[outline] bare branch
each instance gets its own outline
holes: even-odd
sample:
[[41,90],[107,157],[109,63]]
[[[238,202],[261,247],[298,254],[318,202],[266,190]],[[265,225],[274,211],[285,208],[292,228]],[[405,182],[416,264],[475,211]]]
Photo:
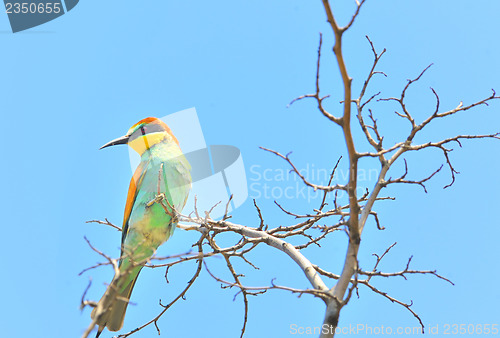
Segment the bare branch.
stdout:
[[259,227],[256,229],[260,230],[263,230],[264,226],[264,220],[260,209],[257,204],[255,199],[253,199],[254,205],[257,211],[260,221]]
[[92,278],[89,278],[89,282],[82,295],[81,300],[80,306],[80,310],[82,310],[87,306],[96,307],[97,303],[93,301],[85,300],[86,295],[92,284]]
[[420,185],[423,189],[426,194],[428,192],[424,183],[428,181],[435,175],[443,168],[443,164],[436,170],[428,176],[425,178],[418,181],[405,179],[408,173],[408,168],[406,159],[404,159],[405,166],[405,170],[404,174],[400,177],[396,179],[392,179],[390,178],[385,182],[384,186],[386,186],[390,184],[398,183],[413,184]]
[[286,155],[282,155],[282,154],[276,151],[262,147],[258,147],[261,149],[269,152],[272,153],[288,162],[288,164],[292,167],[292,171],[296,173],[306,185],[314,189],[314,191],[318,190],[322,190],[328,192],[336,190],[347,190],[347,187],[343,185],[328,186],[324,186],[311,183],[303,176],[290,159],[289,157],[290,153]]
[[292,245],[264,231],[251,228],[225,221],[217,221],[200,219],[188,218],[187,221],[195,224],[189,226],[186,230],[196,230],[202,232],[207,228],[217,231],[232,231],[266,244],[282,251],[295,261],[303,271],[313,287],[319,290],[326,290],[328,289],[314,269],[309,261]]
[[349,23],[345,26],[341,28],[341,31],[345,31],[349,29],[353,24],[355,20],[359,14],[360,10],[362,6],[365,2],[367,0],[363,0],[360,2],[357,1],[359,0],[356,0],[357,6],[357,8]]
[[419,322],[419,323],[422,328],[422,333],[424,333],[425,327],[421,319],[417,313],[411,309],[412,304],[413,306],[413,301],[409,302],[411,303],[406,303],[399,300],[387,294],[387,292],[384,292],[376,288],[370,284],[366,282],[362,281],[359,281],[358,283],[366,286],[374,292],[386,298],[392,302],[400,305],[407,309]]
[[[340,162],[342,158],[342,156],[340,156],[332,170],[328,183],[328,186],[331,186],[335,173]],[[324,191],[322,201],[319,208],[318,207],[318,212],[322,210],[326,205],[326,198],[328,194],[328,192],[326,191]],[[336,201],[336,198],[335,199]]]
[[392,248],[396,246],[397,242],[395,242],[386,249],[382,255],[373,254],[376,258],[376,262],[371,272],[359,270],[358,272],[360,275],[364,275],[368,276],[367,281],[368,283],[373,276],[388,277],[393,277],[398,276],[402,277],[406,280],[407,279],[406,274],[430,274],[435,276],[453,285],[456,285],[452,281],[438,274],[437,274],[436,270],[410,270],[410,264],[412,260],[413,256],[409,258],[407,263],[405,269],[398,272],[390,273],[381,272],[377,270],[378,267],[382,259],[389,253]]
[[[500,139],[500,133],[493,133],[495,134],[475,135],[460,135],[445,139],[441,141],[437,142],[429,142],[424,144],[409,146],[407,146],[403,149],[406,151],[416,151],[421,150],[427,148],[437,148],[441,150],[445,158],[446,163],[450,170],[451,177],[452,181],[443,188],[447,188],[451,186],[455,181],[455,174],[459,173],[453,166],[449,157],[449,153],[454,149],[449,149],[443,146],[449,143],[455,142],[461,147],[460,140],[469,139],[483,139],[485,138]],[[435,172],[431,177],[436,173]]]
[[301,96],[294,99],[289,103],[287,107],[290,107],[294,103],[305,98],[312,98],[316,99],[318,106],[319,111],[326,117],[331,121],[337,123],[335,124],[341,125],[341,119],[336,117],[327,111],[326,110],[323,105],[323,101],[331,95],[320,96],[320,69],[321,57],[322,39],[322,35],[320,32],[320,37],[318,51],[316,73],[316,90],[314,94],[306,94]]
[[268,290],[276,289],[288,291],[299,294],[299,296],[303,294],[310,294],[322,299],[332,297],[327,290],[305,289],[298,289],[284,286],[276,285],[273,278],[270,286],[259,286],[255,287],[249,286],[244,286],[240,284],[230,282],[222,279],[216,276],[209,270],[207,265],[205,263],[205,267],[210,276],[219,282],[224,284],[230,287],[236,286],[247,291],[252,291],[260,293],[264,293]]
[[119,231],[122,231],[122,228],[113,224],[106,218],[105,217],[105,221],[95,220],[86,221],[86,223],[95,223],[102,224],[110,226]]

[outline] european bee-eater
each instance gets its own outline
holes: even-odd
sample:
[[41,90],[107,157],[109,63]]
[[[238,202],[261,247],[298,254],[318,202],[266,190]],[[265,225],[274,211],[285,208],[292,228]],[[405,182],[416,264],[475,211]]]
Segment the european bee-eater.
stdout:
[[104,145],[100,149],[115,145],[127,144],[141,156],[141,160],[131,180],[127,197],[122,228],[121,255],[119,263],[119,271],[91,315],[98,326],[97,338],[106,326],[110,331],[118,331],[122,327],[126,310],[133,287],[144,264],[154,253],[156,249],[172,235],[177,224],[176,213],[181,211],[185,204],[191,187],[190,165],[181,151],[178,141],[166,124],[157,118],[150,117],[142,120],[131,127],[125,136],[116,139]]

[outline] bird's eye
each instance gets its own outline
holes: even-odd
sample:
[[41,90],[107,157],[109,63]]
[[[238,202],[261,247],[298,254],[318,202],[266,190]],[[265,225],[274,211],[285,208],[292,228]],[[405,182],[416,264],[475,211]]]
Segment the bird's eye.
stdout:
[[142,126],[141,129],[142,134],[145,135],[146,133],[146,127]]

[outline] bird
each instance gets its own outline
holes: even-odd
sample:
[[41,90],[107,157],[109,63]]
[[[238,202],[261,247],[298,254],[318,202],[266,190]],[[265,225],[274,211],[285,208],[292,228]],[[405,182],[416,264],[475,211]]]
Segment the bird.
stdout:
[[186,204],[191,187],[191,167],[181,149],[178,141],[168,126],[161,119],[149,117],[138,122],[131,127],[126,134],[103,145],[100,149],[123,144],[127,144],[141,156],[141,160],[130,182],[125,208],[122,228],[121,253],[118,265],[118,270],[103,296],[91,313],[91,318],[98,325],[97,338],[106,327],[110,331],[117,331],[122,328],[127,307],[134,285],[145,262],[155,253],[156,249],[171,237],[178,222],[178,215]]

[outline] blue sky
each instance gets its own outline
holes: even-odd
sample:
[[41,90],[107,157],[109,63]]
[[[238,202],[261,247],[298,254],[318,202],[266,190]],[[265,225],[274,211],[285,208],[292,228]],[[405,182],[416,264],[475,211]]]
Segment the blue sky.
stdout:
[[[2,198],[4,275],[0,282],[3,291],[0,323],[4,337],[79,337],[89,323],[89,309],[79,311],[80,298],[91,276],[93,284],[87,297],[98,300],[112,276],[111,268],[103,268],[78,276],[79,271],[101,260],[82,239],[86,235],[97,248],[118,256],[120,234],[111,228],[84,222],[105,217],[120,225],[131,172],[126,148],[97,150],[102,144],[125,133],[132,124],[147,116],[162,116],[195,106],[208,144],[232,144],[241,150],[253,198],[267,187],[296,187],[296,180],[258,179],[266,168],[277,174],[287,168],[284,162],[258,148],[262,146],[286,153],[293,150],[292,158],[300,168],[330,169],[345,149],[339,129],[319,114],[313,101],[303,101],[286,108],[291,99],[314,90],[315,66],[319,32],[324,34],[322,85],[324,93],[333,95],[327,108],[338,113],[342,92],[331,51],[332,35],[319,1],[235,1],[208,2],[151,0],[145,3],[112,0],[80,2],[71,12],[49,23],[12,35],[6,14],[0,14],[1,63],[4,67],[0,81],[3,164],[0,168],[4,193]],[[499,268],[498,176],[500,141],[463,142],[463,148],[452,151],[451,158],[460,174],[452,188],[442,189],[451,179],[445,169],[428,184],[428,195],[418,187],[399,186],[386,191],[397,200],[375,205],[386,231],[378,231],[371,219],[364,233],[359,257],[361,266],[370,269],[375,259],[370,254],[383,252],[391,243],[399,242],[380,269],[393,272],[402,269],[412,254],[414,269],[436,269],[457,284],[452,286],[429,275],[374,281],[374,285],[407,303],[411,300],[427,327],[439,326],[439,337],[446,324],[499,324]],[[420,122],[435,108],[430,85],[439,93],[443,109],[453,108],[461,101],[469,103],[490,95],[491,87],[500,90],[498,33],[500,4],[493,0],[464,1],[368,1],[354,27],[345,34],[345,55],[355,91],[360,88],[373,59],[364,35],[369,35],[378,50],[388,48],[379,68],[389,76],[376,78],[370,93],[381,91],[383,96],[398,95],[407,78],[416,77],[430,62],[435,64],[409,94],[409,105]],[[205,272],[183,301],[173,306],[159,322],[163,337],[238,337],[244,307],[239,297],[233,302],[234,291],[224,290]],[[299,298],[281,290],[251,298],[247,337],[288,337],[291,323],[304,327],[321,325],[324,313],[322,301],[306,296]],[[122,332],[135,328],[159,313],[158,299],[171,300],[194,273],[194,263],[172,269],[167,286],[159,269],[141,272]],[[373,327],[418,327],[418,323],[408,311],[361,287],[359,299],[355,296],[341,314],[340,327],[361,324]],[[283,253],[263,247],[250,257],[262,269],[256,272],[238,263],[248,285],[266,285],[276,276],[278,284],[301,288],[309,286],[302,272]],[[459,134],[500,132],[499,103],[494,103],[432,125],[417,141],[425,142]],[[345,252],[345,238],[337,233],[320,248],[303,250],[312,262],[338,274]],[[372,107],[390,144],[408,129],[394,114],[395,105],[378,103]],[[432,172],[444,161],[437,151],[407,157],[413,179]],[[275,207],[272,197],[259,196],[258,201],[267,222],[273,226],[294,222]],[[196,234],[180,231],[160,250],[164,254],[185,252],[196,239]],[[250,198],[233,213],[233,221],[256,227],[258,220]],[[280,198],[280,202],[289,209],[304,213],[318,206],[318,200]],[[349,19],[355,1],[332,2],[341,24]],[[207,262],[225,278],[221,260],[213,258]],[[157,331],[151,326],[134,337],[153,337]],[[364,170],[378,169],[377,162],[362,161]],[[361,150],[366,148],[358,129],[354,130]]]

